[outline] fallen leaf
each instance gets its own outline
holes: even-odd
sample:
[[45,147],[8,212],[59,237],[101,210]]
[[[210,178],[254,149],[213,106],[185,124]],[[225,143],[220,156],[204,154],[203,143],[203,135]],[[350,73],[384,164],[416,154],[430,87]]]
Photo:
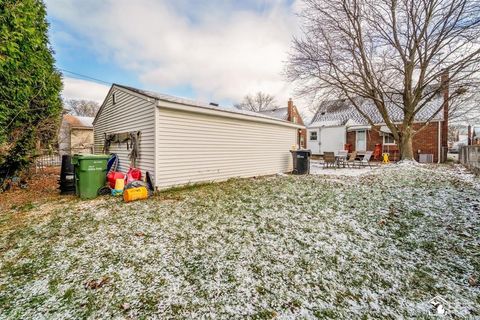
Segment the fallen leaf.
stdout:
[[468,281],[469,285],[473,287],[479,285],[478,280],[476,276],[473,276],[469,277]]
[[100,279],[94,279],[90,280],[85,284],[85,288],[88,289],[92,289],[92,290],[100,288],[109,282],[110,279],[107,277],[103,277]]

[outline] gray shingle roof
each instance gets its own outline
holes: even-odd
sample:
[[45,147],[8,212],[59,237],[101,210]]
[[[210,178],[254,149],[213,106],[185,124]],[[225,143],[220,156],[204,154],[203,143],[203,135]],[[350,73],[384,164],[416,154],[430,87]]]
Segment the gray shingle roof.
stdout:
[[[343,125],[350,120],[359,125],[369,125],[368,121],[362,115],[347,99],[337,100],[325,101],[321,103],[309,126],[336,125]],[[429,120],[439,109],[443,102],[443,98],[439,96],[433,99],[424,106],[416,115],[415,120],[420,122]],[[385,123],[376,106],[369,100],[362,99],[358,98],[358,102],[361,106],[361,110],[370,117],[375,124]],[[391,102],[387,107],[388,112],[393,122],[399,122],[403,121],[404,115],[402,109]],[[443,112],[440,112],[433,117],[432,121],[443,120]]]
[[279,108],[270,110],[267,110],[256,112],[270,117],[272,117],[276,118],[286,121],[288,120],[288,107],[281,107],[283,108]]
[[243,110],[233,107],[216,106],[211,104],[192,100],[188,99],[154,92],[135,88],[118,84],[114,84],[114,86],[127,89],[134,92],[141,94],[154,99],[186,105],[225,112],[233,113],[256,117],[285,122],[288,121],[271,116],[251,111]]

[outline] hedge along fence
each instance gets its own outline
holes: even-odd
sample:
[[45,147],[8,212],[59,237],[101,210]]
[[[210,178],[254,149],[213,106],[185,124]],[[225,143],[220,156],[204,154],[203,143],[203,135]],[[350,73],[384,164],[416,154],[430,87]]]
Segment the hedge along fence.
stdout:
[[459,156],[459,162],[476,173],[480,175],[480,145],[476,145],[472,146],[464,146],[460,149]]

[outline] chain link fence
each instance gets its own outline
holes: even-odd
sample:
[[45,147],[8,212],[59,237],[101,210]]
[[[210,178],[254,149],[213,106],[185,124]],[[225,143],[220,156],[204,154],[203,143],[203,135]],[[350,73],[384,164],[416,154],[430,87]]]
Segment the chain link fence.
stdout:
[[472,146],[464,146],[460,149],[459,156],[459,162],[476,173],[480,175],[480,145],[476,145]]

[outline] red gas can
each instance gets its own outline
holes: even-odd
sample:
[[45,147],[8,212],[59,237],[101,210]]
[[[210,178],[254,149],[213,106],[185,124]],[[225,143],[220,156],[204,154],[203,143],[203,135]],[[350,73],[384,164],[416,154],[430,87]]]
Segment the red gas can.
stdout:
[[125,175],[123,173],[119,172],[112,171],[107,174],[107,180],[110,187],[110,188],[114,189],[115,187],[116,178],[117,179],[124,179]]
[[373,155],[375,160],[379,160],[382,154],[382,144],[375,144],[374,151]]

